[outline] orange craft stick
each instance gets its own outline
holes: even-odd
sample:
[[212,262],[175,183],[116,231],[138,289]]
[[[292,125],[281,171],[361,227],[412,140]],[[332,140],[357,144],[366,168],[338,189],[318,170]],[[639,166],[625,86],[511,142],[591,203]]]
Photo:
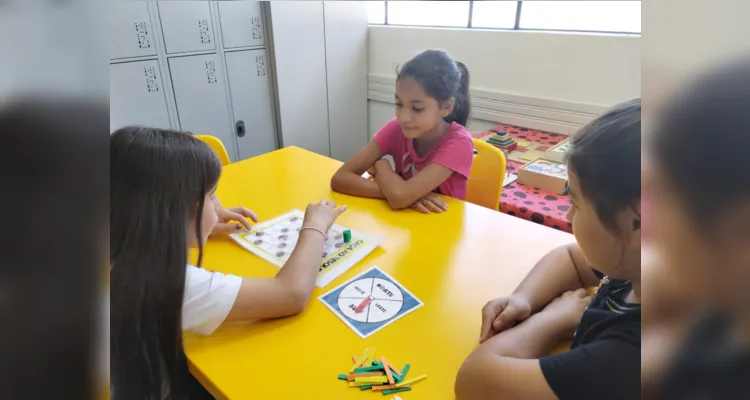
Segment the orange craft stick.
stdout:
[[352,359],[354,363],[357,363],[357,356],[352,356]]
[[371,373],[351,374],[347,375],[347,379],[349,382],[353,382],[357,377],[368,377],[377,376],[381,376],[383,375],[379,372],[375,372]]
[[397,388],[396,385],[383,385],[379,386],[374,386],[370,389],[373,391],[380,391],[384,390]]
[[387,360],[383,357],[381,356],[380,360],[384,367],[388,381],[390,385],[394,385],[395,383],[390,369],[390,365]]

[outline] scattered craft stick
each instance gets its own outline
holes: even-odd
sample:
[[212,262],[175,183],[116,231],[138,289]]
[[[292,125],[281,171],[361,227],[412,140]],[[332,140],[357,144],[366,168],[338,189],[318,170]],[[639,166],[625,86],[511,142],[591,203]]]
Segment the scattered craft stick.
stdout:
[[352,373],[356,374],[379,371],[383,370],[383,367],[374,366],[369,366],[371,367],[356,368]]
[[380,391],[390,389],[394,389],[398,387],[395,385],[381,385],[379,386],[373,386],[372,389],[374,391]]
[[397,384],[402,383],[406,376],[410,368],[410,364],[406,364],[401,372],[401,373],[400,377],[395,377],[396,382]]
[[350,375],[344,374],[338,374],[338,379],[343,380],[347,380]]
[[424,374],[417,376],[417,377],[406,380],[401,383],[396,385],[398,387],[403,387],[412,384],[421,380],[425,379],[428,376],[425,374]]
[[394,393],[406,391],[410,391],[412,390],[411,386],[407,386],[405,387],[399,388],[386,390],[382,391],[383,395],[386,395]]
[[354,364],[349,371],[349,373],[351,373],[360,366],[360,360],[363,360],[364,358],[367,354],[369,350],[369,348],[366,348],[363,352],[363,354],[356,359],[358,360],[354,362]]
[[389,380],[388,379],[387,377],[383,376],[375,376],[371,377],[356,377],[354,381],[354,382],[361,383],[384,383]]
[[375,350],[377,349],[373,348],[372,348],[369,353],[367,359],[364,361],[362,366],[364,367],[371,366],[373,359],[374,361]]
[[352,361],[355,363],[357,363],[357,358],[356,356],[352,356]]
[[383,373],[378,372],[374,372],[370,373],[354,374],[344,375],[349,382],[355,381],[356,378],[361,377],[370,377],[385,376],[381,374]]
[[388,382],[392,385],[395,384],[391,371],[389,367],[389,364],[385,358],[381,356],[380,359],[381,363],[382,363],[385,370]]
[[376,360],[374,360],[373,362],[372,360],[372,365],[375,366],[377,366],[382,367],[382,363],[380,361]]
[[363,385],[359,387],[361,391],[364,391],[372,388],[374,386],[370,385]]

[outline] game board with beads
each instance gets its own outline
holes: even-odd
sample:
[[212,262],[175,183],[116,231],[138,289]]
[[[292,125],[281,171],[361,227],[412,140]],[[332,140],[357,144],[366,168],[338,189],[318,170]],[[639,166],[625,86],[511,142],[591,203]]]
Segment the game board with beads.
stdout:
[[[293,210],[274,219],[255,225],[250,232],[231,234],[232,239],[246,249],[277,266],[282,267],[289,258],[297,243],[304,218],[304,212],[297,210]],[[339,225],[334,224],[327,234],[318,275],[316,286],[323,287],[345,272],[372,252],[380,244],[380,238],[350,230]],[[351,240],[346,243],[345,238],[345,231],[351,232]]]

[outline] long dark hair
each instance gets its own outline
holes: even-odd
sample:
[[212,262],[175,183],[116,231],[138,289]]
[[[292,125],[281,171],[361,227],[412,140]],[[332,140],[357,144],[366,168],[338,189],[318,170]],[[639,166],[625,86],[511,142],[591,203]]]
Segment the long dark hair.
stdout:
[[[205,196],[217,183],[221,172],[221,166],[214,153],[202,142],[184,133],[141,127],[127,127],[117,131],[110,137],[110,252],[111,274],[111,376],[115,397],[121,399],[136,399],[187,398],[190,377],[183,348],[181,322],[190,236],[194,235],[199,247],[199,264],[202,257],[201,220]],[[195,219],[195,232],[188,232],[188,222]]]
[[430,97],[435,98],[439,103],[455,98],[454,110],[445,118],[445,122],[455,122],[463,126],[467,125],[471,107],[469,93],[469,72],[465,64],[456,61],[443,50],[425,50],[407,62],[398,73],[397,80],[408,78],[414,79]]
[[571,139],[571,144],[566,156],[569,167],[579,179],[581,190],[592,202],[599,218],[605,226],[612,230],[616,229],[615,216],[617,211],[622,209],[641,197],[641,99],[634,99],[614,107],[579,130]]

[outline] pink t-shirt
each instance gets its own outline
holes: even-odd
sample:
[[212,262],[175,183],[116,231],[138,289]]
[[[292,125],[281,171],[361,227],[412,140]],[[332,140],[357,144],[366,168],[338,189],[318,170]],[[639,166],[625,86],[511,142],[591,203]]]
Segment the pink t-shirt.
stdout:
[[464,200],[466,196],[467,181],[473,160],[473,144],[471,135],[463,126],[454,122],[450,124],[446,132],[437,144],[422,157],[418,156],[413,146],[413,140],[406,139],[397,120],[393,119],[384,125],[375,135],[373,139],[379,147],[382,155],[391,155],[394,160],[396,172],[400,174],[403,179],[407,180],[431,163],[437,163],[453,171],[452,175],[438,187],[440,193],[445,195]]

